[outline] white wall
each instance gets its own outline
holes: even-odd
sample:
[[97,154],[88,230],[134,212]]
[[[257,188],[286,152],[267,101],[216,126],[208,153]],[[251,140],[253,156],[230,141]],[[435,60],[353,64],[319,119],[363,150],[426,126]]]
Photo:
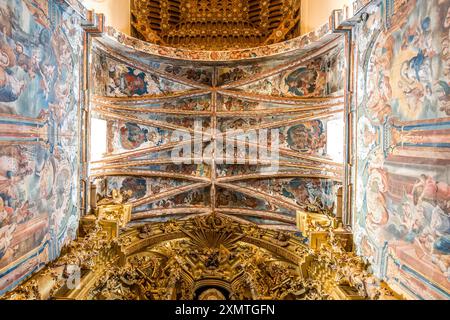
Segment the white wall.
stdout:
[[326,23],[327,23],[332,11],[336,9],[342,9],[345,5],[351,8],[354,0],[301,0],[301,33],[304,34],[313,31],[321,26]]
[[[301,33],[303,34],[313,31],[328,21],[328,19],[333,9],[342,9],[345,5],[351,8],[351,5],[354,0],[301,0]],[[127,34],[130,34],[130,0],[80,0],[88,9],[93,9],[98,13],[103,13],[106,18],[106,25],[112,26],[118,30]]]
[[80,0],[85,6],[86,8],[95,10],[96,13],[104,13],[106,20],[106,25],[111,26],[120,31],[127,34],[130,34],[130,0]]

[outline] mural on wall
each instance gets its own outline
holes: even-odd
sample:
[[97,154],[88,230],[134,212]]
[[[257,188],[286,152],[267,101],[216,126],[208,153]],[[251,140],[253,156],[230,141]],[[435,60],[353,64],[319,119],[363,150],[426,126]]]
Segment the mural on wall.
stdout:
[[49,261],[57,257],[62,246],[75,236],[78,223],[78,163],[78,153],[79,149],[77,123],[82,38],[79,15],[63,1],[3,0],[0,4],[0,228],[0,296]]
[[396,5],[394,12],[384,14],[386,1],[379,7],[373,6],[369,11],[370,15],[367,22],[359,26],[355,36],[358,46],[358,118],[357,123],[358,139],[357,143],[358,153],[356,236],[360,253],[366,256],[373,266],[375,273],[408,297],[419,299],[450,299],[450,156],[449,109],[450,59],[449,54],[450,0],[409,0]]

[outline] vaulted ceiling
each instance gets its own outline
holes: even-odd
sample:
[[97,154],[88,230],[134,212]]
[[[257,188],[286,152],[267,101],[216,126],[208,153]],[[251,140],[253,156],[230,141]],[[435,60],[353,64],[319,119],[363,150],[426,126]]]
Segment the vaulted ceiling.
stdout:
[[145,41],[177,47],[193,49],[224,50],[236,48],[248,48],[282,41],[299,35],[300,27],[300,0],[132,0],[132,17],[133,35]]
[[[132,221],[146,222],[185,218],[195,215],[214,213],[226,215],[245,223],[254,223],[283,230],[295,230],[296,211],[300,210],[333,212],[337,189],[342,184],[343,164],[329,152],[338,140],[328,141],[332,121],[343,124],[343,89],[345,64],[343,42],[338,38],[312,54],[302,51],[294,52],[276,59],[232,62],[197,62],[155,57],[142,52],[118,51],[99,38],[93,58],[93,80],[96,86],[91,102],[94,117],[107,121],[107,152],[104,157],[92,164],[91,178],[97,180],[99,193],[106,197],[114,189],[134,192],[128,202],[133,205]],[[272,145],[272,138],[279,138],[279,159],[271,159],[249,156],[252,149],[264,153]],[[242,142],[243,150],[236,146],[230,149],[218,142],[227,134]],[[258,132],[258,140],[248,140],[238,133]],[[338,126],[330,137],[344,136]],[[267,143],[260,137],[263,129],[268,130]],[[174,138],[174,131],[183,134]],[[343,150],[343,145],[336,145],[337,149]]]

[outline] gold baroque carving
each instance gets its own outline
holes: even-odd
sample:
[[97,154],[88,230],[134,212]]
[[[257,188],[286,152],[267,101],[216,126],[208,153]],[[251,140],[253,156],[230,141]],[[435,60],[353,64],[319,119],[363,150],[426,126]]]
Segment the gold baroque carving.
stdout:
[[191,0],[183,2],[168,0],[158,0],[150,2],[143,0],[133,0],[132,5],[132,19],[133,35],[145,41],[162,45],[199,50],[224,50],[254,47],[294,38],[300,34],[300,12],[301,2],[297,0],[270,0],[266,1],[254,0],[232,0],[228,1],[212,0]]
[[[341,227],[331,224],[321,226],[324,237],[319,246],[313,248],[303,243],[306,239],[287,233],[261,229],[255,225],[243,226],[222,215],[211,214],[184,221],[171,221],[128,228],[117,237],[111,237],[98,220],[88,219],[86,233],[68,247],[60,258],[7,296],[8,299],[99,299],[104,300],[121,299],[125,300],[194,299],[199,285],[212,284],[222,286],[229,294],[228,299],[303,299],[307,300],[326,299],[398,299],[387,285],[378,281],[369,271],[367,264],[348,247],[349,233]],[[68,266],[81,266],[80,289],[68,289],[66,279],[72,276]]]

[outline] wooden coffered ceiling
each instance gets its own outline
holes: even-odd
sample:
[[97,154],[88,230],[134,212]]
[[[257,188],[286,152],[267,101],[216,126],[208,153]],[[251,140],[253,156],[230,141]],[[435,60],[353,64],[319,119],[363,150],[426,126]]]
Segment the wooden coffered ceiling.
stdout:
[[278,42],[298,36],[300,28],[300,0],[132,0],[132,30],[133,36],[152,43],[176,47],[200,50],[222,50],[254,47]]

